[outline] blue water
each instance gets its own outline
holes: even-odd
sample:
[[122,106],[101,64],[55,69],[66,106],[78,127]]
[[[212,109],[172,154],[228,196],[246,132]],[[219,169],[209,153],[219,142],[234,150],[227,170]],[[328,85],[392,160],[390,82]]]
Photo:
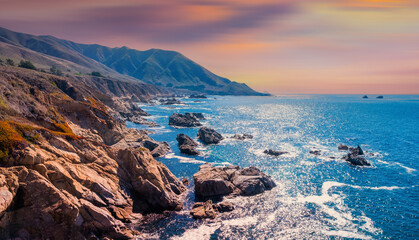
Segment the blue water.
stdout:
[[[149,129],[155,132],[149,136],[159,141],[168,141],[174,151],[160,160],[180,179],[187,177],[190,181],[189,192],[185,194],[185,210],[155,221],[142,231],[153,233],[156,238],[167,239],[419,239],[419,96],[387,96],[383,99],[363,99],[357,95],[297,95],[272,97],[212,97],[197,103],[190,99],[183,99],[188,105],[165,106],[157,105],[146,105],[140,106],[153,116],[149,118],[162,126]],[[239,197],[230,200],[238,207],[232,212],[219,215],[215,220],[197,221],[191,219],[188,212],[194,200],[192,176],[205,161],[220,165],[256,166],[273,177],[278,186],[271,191],[252,197]],[[202,124],[212,127],[227,137],[241,132],[255,135],[253,140],[239,141],[226,138],[220,145],[200,146],[203,156],[191,157],[180,154],[175,138],[178,133],[184,133],[196,139],[197,128],[176,129],[168,126],[168,117],[175,112],[203,112],[207,118]],[[371,162],[372,167],[355,167],[340,159],[345,154],[336,149],[340,143],[352,146],[360,145],[364,150],[375,155],[366,158]],[[276,158],[263,155],[263,149],[286,150],[289,154]],[[321,149],[322,156],[316,156],[308,153],[313,148]],[[145,128],[128,122],[128,127]]]

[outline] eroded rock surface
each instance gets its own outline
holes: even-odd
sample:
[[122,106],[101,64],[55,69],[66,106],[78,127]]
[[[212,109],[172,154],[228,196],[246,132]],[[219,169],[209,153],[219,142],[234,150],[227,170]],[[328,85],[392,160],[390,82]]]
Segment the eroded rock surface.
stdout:
[[185,154],[192,155],[199,155],[199,151],[194,148],[199,145],[198,144],[198,143],[188,136],[184,134],[178,134],[176,139],[177,139],[180,152]]
[[201,141],[205,144],[217,144],[223,140],[224,138],[222,135],[213,129],[206,127],[201,127],[199,130],[197,135],[200,141]]
[[258,194],[271,189],[276,186],[271,177],[263,173],[258,169],[254,167],[250,167],[241,169],[239,166],[215,167],[208,163],[200,166],[199,172],[193,174],[195,186],[195,193],[197,197],[206,198],[217,197],[229,195],[240,195],[249,196]]
[[199,121],[194,115],[190,114],[186,115],[187,114],[173,113],[169,118],[169,124],[170,126],[179,127],[195,127],[202,126],[202,125]]
[[364,152],[359,145],[355,148],[351,147],[349,149],[350,152],[342,158],[344,160],[348,162],[353,165],[358,166],[370,166],[371,164],[362,156],[364,156]]

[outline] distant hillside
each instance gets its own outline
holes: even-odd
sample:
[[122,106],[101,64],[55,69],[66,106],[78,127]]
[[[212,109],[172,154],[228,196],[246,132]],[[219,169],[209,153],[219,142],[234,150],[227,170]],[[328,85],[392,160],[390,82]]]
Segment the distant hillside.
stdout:
[[[80,44],[50,36],[37,36],[14,32],[0,27],[0,41],[6,44],[0,44],[0,55],[8,56],[13,55],[20,55],[15,58],[29,56],[36,63],[42,65],[49,65],[53,62],[60,62],[59,65],[64,66],[71,71],[86,73],[93,71],[98,71],[106,75],[113,77],[119,77],[125,79],[136,79],[148,83],[163,87],[188,90],[202,92],[207,94],[226,95],[265,95],[255,91],[242,83],[233,82],[225,78],[218,76],[177,52],[156,49],[152,49],[145,51],[139,51],[125,47],[117,48],[111,48],[95,44]],[[42,57],[36,56],[34,52],[43,54]],[[22,52],[28,52],[23,55]]]

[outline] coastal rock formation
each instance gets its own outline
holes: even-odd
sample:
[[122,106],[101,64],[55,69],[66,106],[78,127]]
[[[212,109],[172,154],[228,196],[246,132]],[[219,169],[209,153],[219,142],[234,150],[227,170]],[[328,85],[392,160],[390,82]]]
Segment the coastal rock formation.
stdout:
[[188,136],[184,134],[178,134],[176,139],[177,139],[180,152],[185,154],[192,155],[197,155],[200,153],[194,148],[199,145],[198,144],[198,143]]
[[198,202],[194,204],[190,212],[190,213],[194,219],[203,219],[207,218],[214,219],[217,215],[217,213],[229,212],[234,210],[234,208],[233,204],[227,201],[225,201],[215,204],[210,200],[205,201],[207,202]]
[[163,105],[171,105],[180,104],[178,105],[184,104],[184,103],[174,98],[169,98],[165,99],[159,99],[160,104]]
[[187,114],[173,113],[169,118],[169,125],[175,127],[195,127],[202,126],[202,125],[199,121],[194,115],[190,114],[186,115]]
[[265,152],[264,153],[268,155],[275,156],[277,157],[278,156],[289,153],[285,151],[281,151],[268,149],[263,151]]
[[131,239],[140,233],[129,227],[130,223],[139,220],[143,214],[168,210],[179,210],[183,207],[181,195],[187,188],[172,174],[166,166],[154,159],[152,154],[167,151],[168,143],[160,143],[153,140],[143,132],[132,129],[127,129],[123,123],[113,117],[108,106],[98,99],[104,97],[82,81],[40,73],[35,71],[0,67],[0,85],[3,90],[0,95],[0,236],[10,239],[84,239],[88,238],[113,239]]
[[313,149],[308,152],[311,154],[312,154],[316,156],[320,156],[321,154],[321,150],[315,149]]
[[349,153],[342,158],[343,160],[347,161],[353,165],[358,166],[370,166],[371,164],[363,157],[364,153],[360,146],[355,147],[357,148],[349,148],[350,153]]
[[378,99],[383,99],[384,98],[381,94],[380,96],[375,97]]
[[189,98],[198,99],[206,99],[208,98],[204,95],[198,94],[193,94],[189,96]]
[[199,172],[193,174],[195,186],[195,195],[200,198],[204,198],[217,197],[229,195],[240,195],[249,196],[258,194],[271,189],[276,186],[273,180],[268,176],[255,167],[250,167],[241,169],[239,166],[215,167],[208,163],[200,166]]
[[365,95],[361,98],[366,99],[368,99],[368,97],[369,96]]
[[249,134],[235,134],[235,135],[230,138],[232,138],[238,140],[240,140],[253,139],[253,135]]
[[138,124],[143,125],[150,127],[157,127],[159,126],[156,122],[150,121],[140,116],[135,116],[127,118],[128,121]]
[[206,119],[205,118],[203,114],[204,113],[185,113],[185,115],[190,116],[192,116],[200,120]]
[[223,140],[224,138],[221,134],[217,132],[213,129],[206,127],[201,127],[199,130],[197,135],[200,141],[201,141],[205,144],[217,144]]
[[149,139],[146,140],[142,142],[142,146],[148,149],[151,153],[153,157],[161,157],[167,154],[171,149],[170,150],[170,145],[166,142],[159,142]]
[[338,150],[342,151],[346,151],[350,149],[349,148],[348,146],[343,144],[339,144],[338,146]]

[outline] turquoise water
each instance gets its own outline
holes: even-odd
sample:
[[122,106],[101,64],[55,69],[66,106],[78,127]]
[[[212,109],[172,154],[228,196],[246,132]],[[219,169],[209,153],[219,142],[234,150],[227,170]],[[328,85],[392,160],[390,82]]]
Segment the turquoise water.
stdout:
[[[153,222],[141,230],[161,239],[378,239],[419,239],[419,96],[386,96],[382,99],[363,99],[358,95],[297,95],[293,96],[263,97],[212,97],[196,104],[192,99],[184,99],[189,105],[163,106],[144,105],[140,106],[154,116],[149,118],[163,127],[149,128],[156,133],[149,135],[157,140],[170,142],[173,152],[160,159],[179,178],[188,178],[192,183],[189,187],[191,191],[185,195],[185,210]],[[197,221],[190,219],[188,211],[193,203],[193,175],[204,161],[220,165],[236,164],[243,167],[256,166],[274,178],[278,186],[271,191],[252,197],[239,197],[231,200],[237,207],[234,212],[222,214],[215,220]],[[182,155],[177,148],[176,135],[181,132],[196,138],[197,128],[176,129],[168,126],[168,117],[175,112],[203,112],[208,119],[202,122],[228,137],[240,132],[255,135],[253,140],[239,141],[226,138],[220,145],[200,146],[203,156],[193,157]],[[336,150],[339,143],[351,146],[359,145],[365,150],[375,155],[367,158],[373,167],[355,167],[340,159],[344,153]],[[289,154],[276,158],[263,155],[263,149],[286,150]],[[321,150],[322,156],[314,156],[308,152],[314,147]],[[145,128],[128,122],[128,127]]]

